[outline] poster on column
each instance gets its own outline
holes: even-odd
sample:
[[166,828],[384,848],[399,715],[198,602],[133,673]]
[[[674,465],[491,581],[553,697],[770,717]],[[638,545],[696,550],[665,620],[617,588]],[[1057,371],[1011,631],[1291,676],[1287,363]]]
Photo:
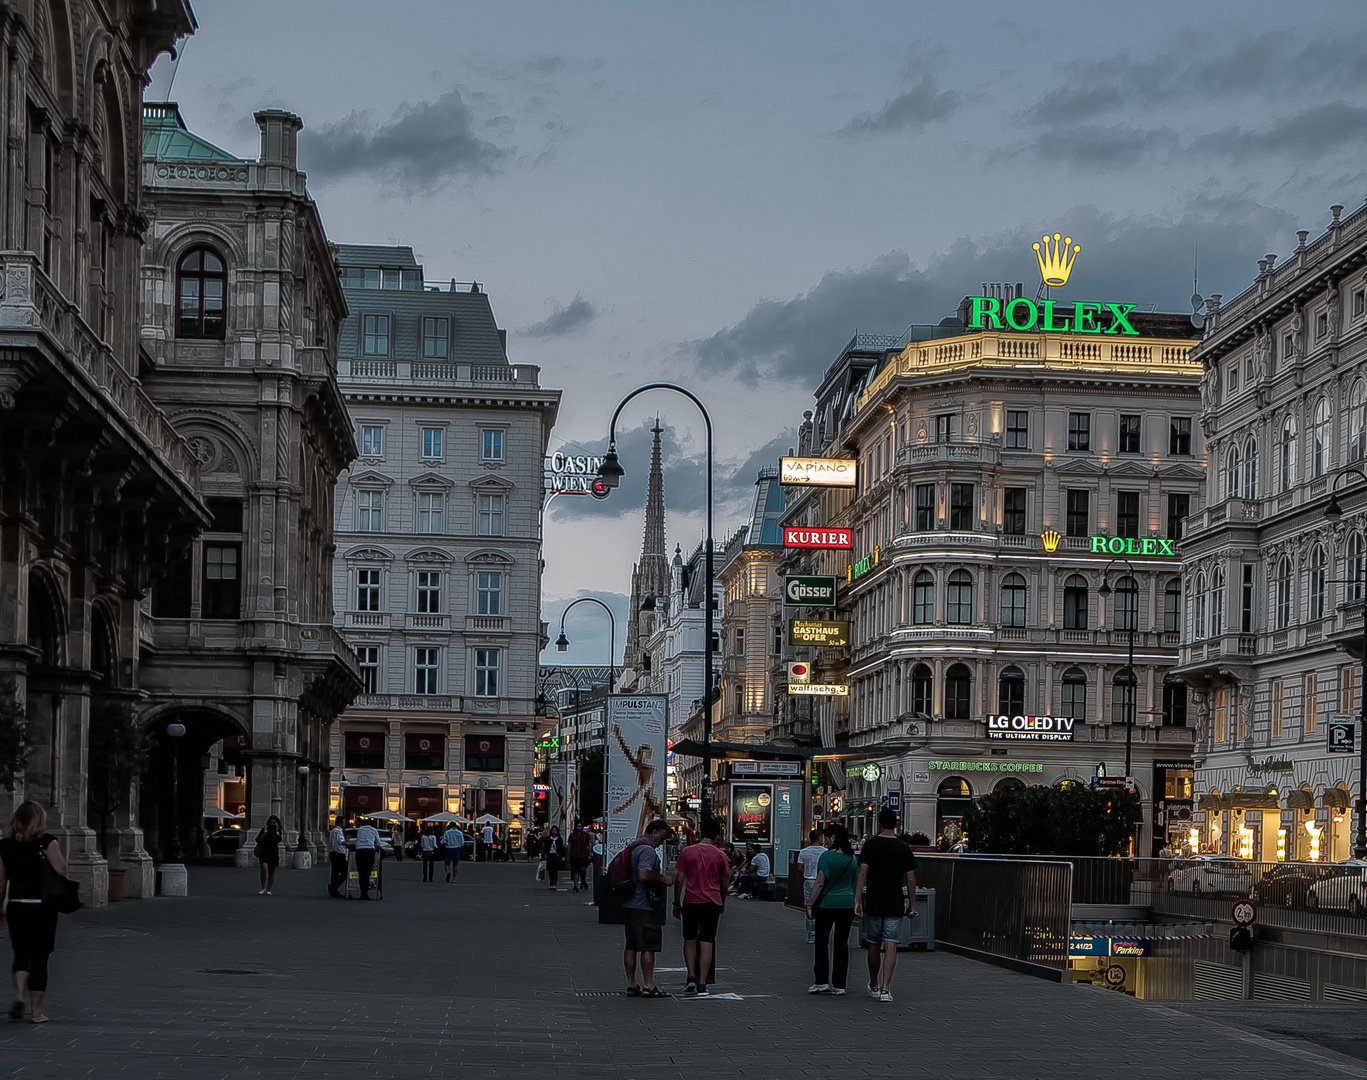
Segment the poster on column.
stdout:
[[613,695],[609,697],[605,790],[605,862],[609,861],[633,839],[642,834],[649,821],[665,816],[667,697],[663,695]]
[[556,762],[549,765],[548,825],[558,825],[563,835],[572,827],[578,816],[577,804],[578,794],[578,768],[576,762]]

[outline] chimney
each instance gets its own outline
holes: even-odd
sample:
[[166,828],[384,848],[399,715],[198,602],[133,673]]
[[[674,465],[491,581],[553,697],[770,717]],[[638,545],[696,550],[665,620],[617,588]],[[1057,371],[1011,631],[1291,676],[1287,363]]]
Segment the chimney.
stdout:
[[256,112],[254,116],[261,133],[260,163],[264,165],[277,165],[296,170],[297,135],[303,124],[302,119],[295,114],[283,110],[269,109]]

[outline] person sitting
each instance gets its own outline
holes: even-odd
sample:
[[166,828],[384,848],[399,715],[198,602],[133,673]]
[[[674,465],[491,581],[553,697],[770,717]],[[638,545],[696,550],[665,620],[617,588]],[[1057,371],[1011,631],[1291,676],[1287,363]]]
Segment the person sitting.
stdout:
[[742,895],[757,895],[767,884],[771,871],[769,856],[756,844],[748,844],[747,849],[748,860],[744,871],[737,880],[737,892]]

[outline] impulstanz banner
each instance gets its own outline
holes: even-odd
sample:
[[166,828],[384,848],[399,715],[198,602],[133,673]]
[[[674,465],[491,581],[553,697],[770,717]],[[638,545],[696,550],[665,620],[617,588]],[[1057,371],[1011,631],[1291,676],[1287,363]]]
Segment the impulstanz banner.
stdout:
[[608,726],[604,817],[605,831],[605,864],[644,831],[650,821],[665,816],[667,695],[611,695],[608,700]]
[[988,739],[1030,741],[1073,741],[1075,720],[1070,717],[988,715]]

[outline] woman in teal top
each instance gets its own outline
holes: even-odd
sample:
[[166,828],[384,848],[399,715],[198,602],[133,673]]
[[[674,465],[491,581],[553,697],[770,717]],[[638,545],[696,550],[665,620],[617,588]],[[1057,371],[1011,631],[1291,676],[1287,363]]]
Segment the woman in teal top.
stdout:
[[[827,827],[824,833],[829,850],[820,857],[816,881],[811,892],[807,913],[808,918],[814,918],[816,931],[814,975],[815,981],[808,991],[813,994],[830,993],[836,995],[844,995],[848,964],[848,938],[854,915],[854,888],[858,874],[858,864],[852,850],[848,830],[838,824]],[[834,933],[833,957],[828,941]]]

